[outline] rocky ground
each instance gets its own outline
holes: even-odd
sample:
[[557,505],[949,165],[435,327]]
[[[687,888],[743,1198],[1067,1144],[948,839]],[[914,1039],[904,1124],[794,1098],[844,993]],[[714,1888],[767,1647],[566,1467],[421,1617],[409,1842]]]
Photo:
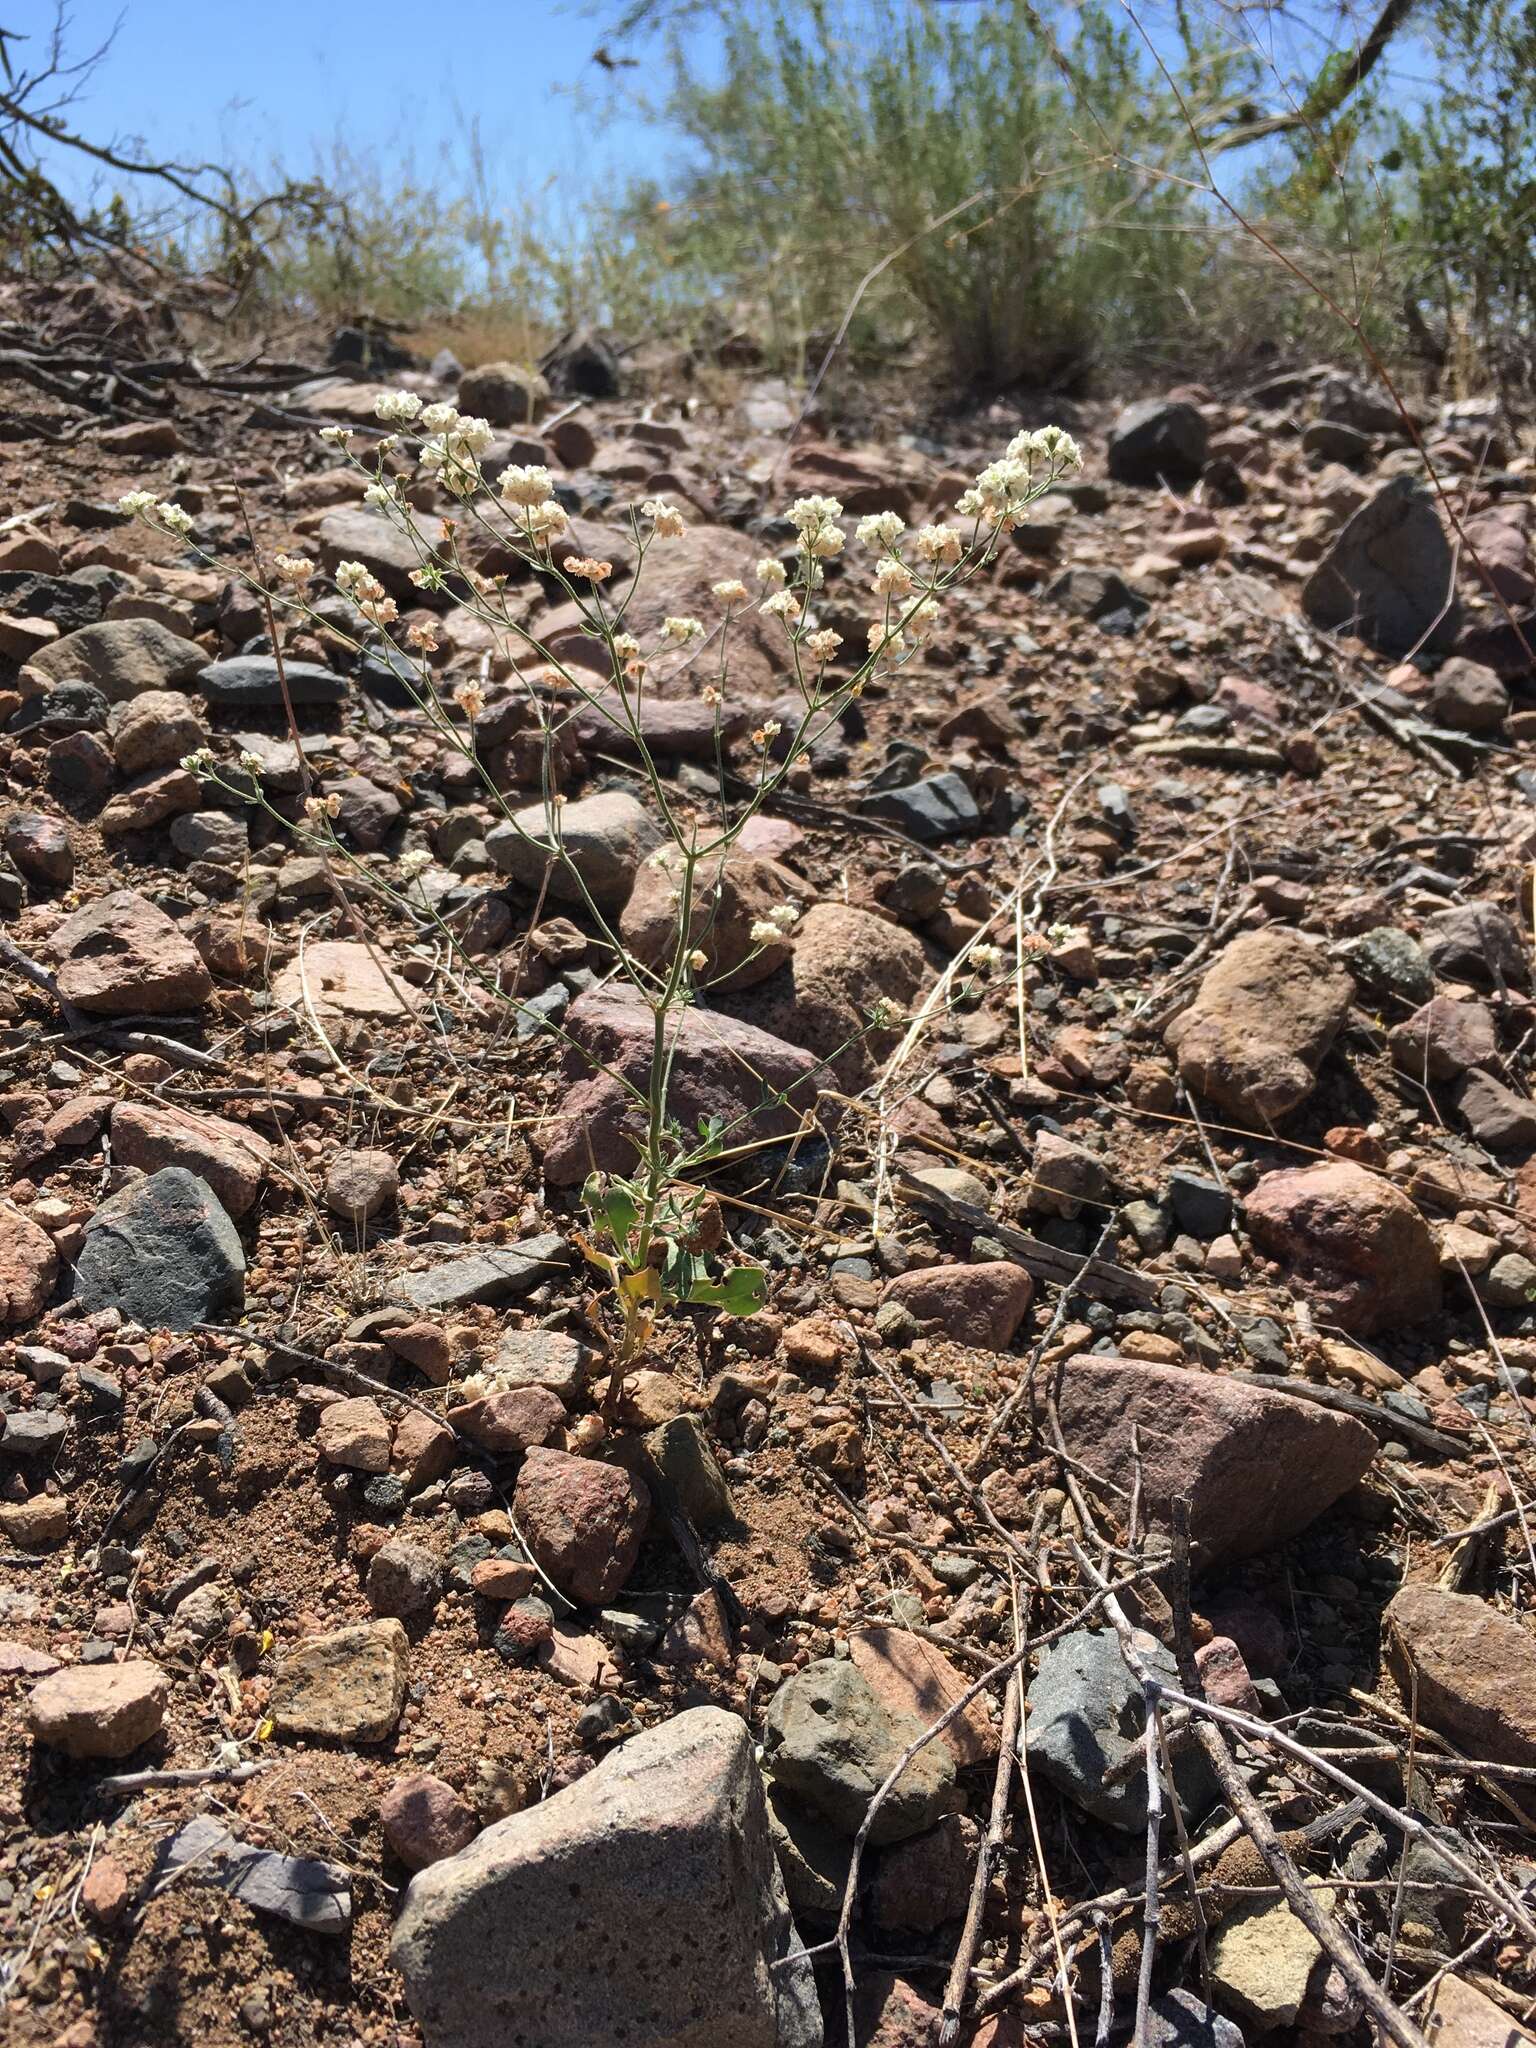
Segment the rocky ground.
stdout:
[[[32,2044],[810,2044],[847,2038],[836,1922],[862,1829],[846,1947],[860,2044],[933,2048],[955,1956],[970,2042],[1091,2037],[1110,1955],[1117,2036],[1135,2009],[1148,1792],[1136,1661],[1289,1739],[1228,1738],[1324,1926],[1441,2043],[1511,2042],[1534,2007],[1536,1106],[1532,1101],[1532,440],[1492,401],[1419,406],[1444,503],[1391,408],[1326,366],[1146,402],[944,413],[848,399],[805,423],[773,380],[644,350],[619,367],[598,348],[552,365],[549,398],[510,373],[476,373],[458,399],[502,430],[494,458],[552,466],[580,548],[626,568],[625,507],[663,490],[692,523],[642,610],[709,614],[709,586],[782,546],[791,495],[939,514],[1018,426],[1061,420],[1087,461],[956,603],[952,631],[856,709],[736,854],[714,947],[727,987],[687,1026],[678,1107],[750,1117],[766,1072],[785,1102],[716,1184],[729,1247],[769,1269],[769,1308],[748,1321],[681,1312],[607,1404],[612,1314],[572,1238],[587,1164],[623,1165],[620,1120],[578,1049],[625,1065],[637,1030],[580,910],[549,889],[378,653],[358,663],[318,629],[289,641],[290,730],[260,609],[234,573],[278,547],[366,562],[409,610],[405,552],[313,429],[368,421],[381,380],[450,397],[445,365],[349,378],[261,358],[199,376],[149,312],[87,289],[13,291],[0,313],[49,375],[5,386],[0,423],[0,1031],[0,1983],[10,2040]],[[1163,1707],[1199,1911],[1168,1826],[1148,2040],[1372,2039],[1364,1993],[1284,1900],[1207,1748]],[[664,941],[670,901],[633,769],[596,720],[571,729],[566,837],[636,950]],[[473,959],[180,764],[201,745],[298,817],[305,760],[363,866],[447,916]],[[533,799],[538,769],[502,645],[449,612],[437,662],[486,689],[481,746],[500,787]],[[679,673],[648,714],[678,804],[708,799],[713,715]],[[784,682],[767,628],[744,638],[730,696],[733,736],[771,712]],[[186,553],[111,509],[147,486],[193,515]],[[570,621],[531,576],[515,588],[529,626],[580,660]],[[785,946],[752,956],[742,928],[786,896],[806,907]],[[833,569],[826,616],[863,640],[858,585]],[[865,1033],[881,996],[923,1028]]]

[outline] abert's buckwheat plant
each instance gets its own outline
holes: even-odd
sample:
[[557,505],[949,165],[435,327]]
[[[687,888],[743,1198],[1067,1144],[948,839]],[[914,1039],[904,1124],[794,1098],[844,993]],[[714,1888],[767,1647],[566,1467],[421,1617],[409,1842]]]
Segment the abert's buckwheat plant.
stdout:
[[[944,596],[977,572],[1032,503],[1082,460],[1075,441],[1058,427],[1019,433],[956,503],[956,522],[908,526],[890,510],[858,520],[871,605],[866,648],[841,667],[842,637],[817,618],[827,567],[848,545],[837,498],[801,497],[784,516],[794,535],[792,569],[772,555],[756,564],[757,594],[734,578],[711,586],[716,617],[665,616],[649,647],[626,625],[653,551],[687,544],[685,519],[662,498],[647,499],[629,518],[636,567],[622,594],[609,561],[569,552],[569,517],[546,467],[510,464],[491,485],[480,465],[494,438],[487,422],[404,390],[379,394],[377,417],[392,429],[365,461],[351,452],[346,428],[321,430],[367,478],[364,500],[408,536],[419,560],[410,581],[482,622],[505,653],[536,743],[544,829],[531,831],[486,767],[475,741],[487,697],[474,680],[441,689],[430,661],[439,644],[431,624],[398,625],[397,603],[361,562],[341,561],[333,578],[358,620],[359,637],[339,636],[359,654],[377,638],[435,732],[462,756],[505,823],[586,910],[619,975],[652,1014],[652,1049],[643,1086],[575,1049],[623,1087],[637,1113],[634,1167],[624,1175],[591,1174],[582,1192],[589,1224],[582,1251],[610,1279],[623,1320],[609,1391],[614,1401],[663,1304],[696,1303],[743,1315],[763,1306],[766,1276],[756,1267],[708,1260],[721,1247],[719,1212],[699,1180],[730,1134],[717,1118],[686,1132],[669,1109],[669,1084],[680,1019],[716,976],[709,949],[726,859],[747,825],[873,679],[893,676],[942,628]],[[579,709],[607,723],[636,761],[678,899],[670,956],[648,965],[624,943],[562,835],[561,735]],[[683,800],[660,775],[641,718],[654,660],[682,649],[713,719],[718,795],[709,803]],[[733,631],[752,610],[781,627],[792,718],[762,721],[750,735],[750,771],[736,778],[727,769]],[[516,559],[568,600],[607,672],[562,660],[513,612],[506,574],[486,575],[469,557],[480,546]],[[268,578],[245,577],[264,599],[278,657],[277,614],[306,619],[335,639],[335,620],[314,610],[312,561],[279,552]],[[205,748],[184,765],[293,830],[261,789],[259,758],[242,755],[230,781]],[[478,981],[489,980],[436,910],[406,893],[427,855],[404,855],[400,886],[384,893],[419,923],[424,915]],[[330,855],[363,867],[335,833],[338,797],[309,793],[303,827]],[[182,508],[134,491],[120,508],[185,541],[193,524]],[[784,941],[800,912],[786,901],[751,925],[749,958]],[[434,542],[414,505],[433,484],[455,502]]]

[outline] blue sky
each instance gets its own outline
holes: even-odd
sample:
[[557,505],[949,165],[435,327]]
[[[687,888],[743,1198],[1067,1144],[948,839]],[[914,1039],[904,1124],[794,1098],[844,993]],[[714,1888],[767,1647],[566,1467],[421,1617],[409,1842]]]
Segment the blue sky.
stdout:
[[[634,103],[635,95],[662,85],[656,46],[640,46],[641,67],[606,75],[591,60],[619,0],[424,0],[68,0],[70,53],[80,57],[116,35],[70,116],[91,137],[130,145],[140,137],[155,155],[230,163],[257,179],[280,163],[286,173],[325,175],[327,147],[341,140],[364,157],[408,166],[418,182],[436,183],[447,152],[461,169],[467,135],[478,134],[493,199],[501,207],[551,186],[567,205],[622,182],[627,172],[678,162],[678,141],[661,137]],[[1310,72],[1331,40],[1348,41],[1375,0],[1303,0],[1269,14],[1218,0],[1195,0],[1221,7],[1228,26],[1270,42],[1283,70]],[[44,56],[55,0],[4,0],[3,23],[32,37],[13,46],[13,62],[32,67]],[[67,153],[53,150],[44,159],[71,199],[108,197],[113,185]],[[1422,96],[1425,52],[1411,35],[1391,53],[1398,103]],[[690,62],[712,69],[718,38],[706,24],[690,33]],[[1157,40],[1166,32],[1166,0],[1138,0],[1137,14]]]
[[[69,0],[71,53],[85,55],[116,33],[110,51],[83,89],[73,116],[93,139],[141,137],[154,154],[309,171],[326,145],[341,137],[356,149],[409,159],[424,174],[477,123],[492,177],[508,191],[529,188],[557,173],[574,191],[644,162],[656,146],[653,130],[626,107],[627,88],[655,68],[616,73],[618,88],[590,59],[602,36],[597,19],[562,0],[456,0],[437,8],[422,0]],[[13,46],[13,62],[31,66],[41,59],[55,11],[51,0],[7,0],[3,22],[32,39]],[[54,151],[49,164],[73,197],[85,197],[90,175]],[[708,61],[708,34],[694,38],[702,61]]]

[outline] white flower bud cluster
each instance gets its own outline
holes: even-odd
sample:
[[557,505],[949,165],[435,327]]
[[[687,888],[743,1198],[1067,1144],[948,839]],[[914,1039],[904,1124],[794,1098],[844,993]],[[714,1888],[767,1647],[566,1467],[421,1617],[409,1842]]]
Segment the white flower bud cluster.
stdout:
[[136,519],[180,538],[189,538],[195,528],[193,518],[184,508],[169,501],[156,499],[154,492],[139,490],[124,494],[118,501],[117,510],[126,517]]

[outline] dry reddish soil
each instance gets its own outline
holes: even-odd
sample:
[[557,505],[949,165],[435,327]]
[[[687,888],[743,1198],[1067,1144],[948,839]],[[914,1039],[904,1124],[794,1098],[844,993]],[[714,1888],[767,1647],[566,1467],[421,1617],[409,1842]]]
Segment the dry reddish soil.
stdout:
[[[620,1604],[728,1587],[729,1639],[715,1664],[617,1653],[586,1608],[565,1663],[507,1661],[494,1644],[500,1608],[451,1584],[429,1617],[411,1620],[407,1702],[386,1741],[324,1745],[269,1732],[273,1673],[300,1638],[370,1617],[365,1567],[388,1533],[446,1554],[468,1535],[503,1544],[517,1463],[456,1439],[449,1472],[384,1513],[315,1443],[333,1360],[443,1413],[448,1396],[377,1340],[399,1277],[475,1248],[581,1227],[573,1194],[542,1186],[540,1132],[572,1083],[557,1043],[516,1030],[429,933],[359,894],[275,890],[293,845],[256,819],[244,859],[194,878],[164,824],[105,837],[97,820],[122,778],[81,796],[60,785],[48,737],[4,728],[35,687],[14,656],[0,670],[4,805],[62,821],[75,861],[66,886],[24,881],[0,934],[44,967],[64,916],[126,886],[200,931],[215,990],[195,1014],[128,1025],[192,1049],[193,1062],[72,1032],[47,991],[0,963],[0,1146],[10,1206],[39,1219],[61,1251],[54,1297],[0,1341],[0,1407],[64,1418],[44,1461],[0,1458],[5,1509],[58,1501],[53,1534],[13,1514],[0,1545],[0,1948],[18,2044],[417,2042],[387,1945],[407,1874],[382,1837],[379,1802],[401,1773],[430,1768],[488,1820],[559,1790],[616,1739],[576,1726],[599,1693],[622,1700],[628,1731],[711,1701],[760,1722],[777,1684],[872,1621],[918,1624],[972,1677],[1012,1646],[1011,1578],[1038,1633],[1082,1609],[1062,1466],[1028,1400],[977,1459],[1008,1396],[1094,1346],[1201,1376],[1251,1372],[1352,1398],[1379,1441],[1370,1472],[1296,1537],[1196,1576],[1195,1640],[1229,1630],[1278,1644],[1266,1712],[1320,1741],[1404,1748],[1408,1705],[1384,1656],[1382,1610],[1403,1583],[1434,1585],[1454,1555],[1457,1588],[1531,1628],[1533,1560],[1518,1517],[1461,1550],[1446,1535],[1532,1497],[1536,1318],[1525,1303],[1475,1299],[1468,1278],[1536,1252],[1531,1139],[1482,1143],[1448,1086],[1424,1086],[1388,1055],[1416,1000],[1361,973],[1304,1101],[1270,1117],[1239,1117],[1183,1083],[1162,1032],[1234,939],[1284,929],[1331,954],[1389,926],[1427,946],[1448,908],[1490,904],[1514,922],[1519,972],[1449,965],[1437,987],[1492,1009],[1502,1082],[1529,1091],[1535,692],[1507,658],[1508,713],[1469,736],[1429,704],[1434,658],[1409,667],[1302,617],[1300,586],[1351,510],[1412,458],[1377,434],[1351,469],[1302,447],[1312,392],[1192,391],[1224,470],[1185,492],[1105,481],[1109,402],[948,411],[859,396],[824,401],[785,460],[792,406],[750,369],[700,376],[658,349],[617,398],[551,402],[583,429],[551,463],[601,537],[660,486],[691,520],[779,546],[770,518],[795,490],[939,510],[1019,426],[1059,417],[1083,439],[1090,494],[1051,509],[954,603],[947,633],[886,685],[770,814],[804,902],[849,903],[896,922],[902,870],[921,867],[934,898],[914,933],[931,991],[979,929],[1005,953],[990,975],[965,972],[899,1069],[826,1080],[821,1138],[730,1167],[718,1184],[731,1245],[769,1265],[769,1308],[749,1323],[684,1311],[665,1322],[609,1428],[574,1440],[611,1455],[675,1413],[697,1414],[726,1472],[736,1516],[690,1559],[658,1514]],[[287,395],[181,384],[164,415],[131,400],[100,418],[23,382],[0,386],[0,566],[109,569],[213,659],[261,629],[225,577],[276,547],[304,547],[349,488]],[[273,1148],[258,1201],[240,1220],[246,1301],[232,1334],[105,1328],[54,1384],[39,1384],[18,1350],[76,1342],[68,1275],[85,1220],[133,1171],[113,1159],[99,1108],[84,1142],[37,1146],[36,1126],[79,1098],[178,1106],[259,1131]],[[1350,1330],[1306,1255],[1270,1258],[1245,1225],[1244,1199],[1267,1174],[1353,1160],[1414,1203],[1445,1284],[1438,1313],[1399,1322],[1390,1272],[1375,1328]],[[975,1991],[1041,1957],[1015,2021],[1057,2030],[1045,1910],[1140,1881],[1142,1847],[1038,1785],[1039,1852],[1015,1788],[989,1893]],[[360,856],[383,871],[473,795],[419,713],[353,689],[340,709],[298,713],[318,783],[364,774],[400,806],[385,845]],[[343,1865],[354,1887],[351,1931],[324,1939],[191,1882],[151,1883],[158,1849],[193,1814],[217,1815],[252,1844]],[[81,1763],[34,1740],[23,1706],[40,1670],[11,1646],[60,1662],[149,1656],[170,1680],[163,1731],[125,1762]],[[1037,1267],[1033,1303],[1003,1350],[878,1316],[890,1274],[1014,1256]],[[1499,510],[1523,542],[1534,444],[1507,418],[1449,420],[1425,397],[1424,429],[1460,518]],[[432,1314],[462,1378],[513,1328],[612,1334],[612,1312],[578,1256],[523,1298]],[[1386,1767],[1387,1791],[1529,1876],[1528,1784]],[[414,995],[414,1012],[316,1020],[278,982],[304,946],[363,933]],[[859,805],[895,748],[961,778],[981,809],[973,828],[924,846]],[[168,345],[99,296],[31,294],[7,312],[47,346],[143,362]],[[487,868],[480,965],[528,993],[554,980],[528,935],[557,912]],[[1305,1855],[1377,1975],[1387,1952],[1393,1863],[1363,1879],[1325,1834]],[[936,2007],[960,1928],[904,1933],[856,1923],[860,1974],[896,1970]],[[398,1205],[358,1228],[325,1206],[329,1162],[364,1146],[398,1163]],[[215,567],[103,512],[126,489],[180,485]],[[1178,1171],[1233,1199],[1231,1228],[1131,1230],[1124,1205],[1166,1203]],[[1465,1972],[1523,2018],[1536,1988],[1525,1945],[1495,1934]],[[1139,616],[1124,634],[1075,614],[1063,572],[1117,571]],[[1299,1764],[1257,1780],[1277,1825],[1304,1826],[1338,1801]],[[1035,1170],[1043,1134],[1092,1155],[1085,1194],[1043,1214]],[[229,1597],[211,1637],[180,1628],[163,1595],[201,1559]],[[112,1772],[216,1768],[228,1743],[267,1767],[245,1781],[104,1790]],[[1484,654],[1507,620],[1462,555],[1463,635]],[[1423,1984],[1454,1947],[1419,1928],[1399,1945],[1397,1996]],[[123,455],[103,431],[148,416],[174,420],[176,453]],[[987,1214],[926,1206],[911,1174],[959,1168]],[[236,731],[288,735],[276,710],[203,713],[222,760]],[[569,765],[571,791],[632,786],[632,771],[595,748]],[[1191,1942],[1168,1942],[1158,1982],[1200,1987]],[[1106,1304],[1083,1281],[1093,1248],[1123,1276]],[[991,1766],[962,1775],[965,1808],[985,1824]],[[443,676],[480,673],[479,647],[444,648]],[[860,610],[851,571],[830,585],[833,619]],[[568,1433],[601,1408],[602,1377],[570,1407]],[[1536,1649],[1507,1684],[1536,1702]],[[829,2039],[841,2038],[835,1962],[827,1964]],[[94,1396],[81,1364],[116,1381],[116,1400]],[[1464,1945],[1490,1923],[1463,1899]],[[550,599],[521,585],[533,630]]]

